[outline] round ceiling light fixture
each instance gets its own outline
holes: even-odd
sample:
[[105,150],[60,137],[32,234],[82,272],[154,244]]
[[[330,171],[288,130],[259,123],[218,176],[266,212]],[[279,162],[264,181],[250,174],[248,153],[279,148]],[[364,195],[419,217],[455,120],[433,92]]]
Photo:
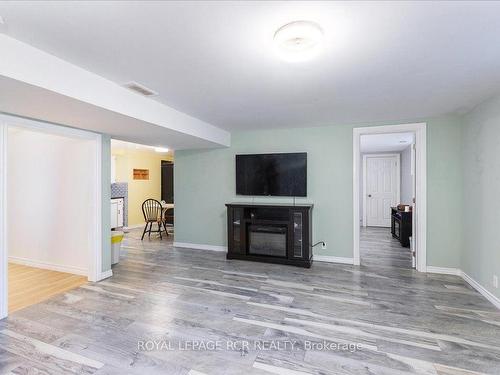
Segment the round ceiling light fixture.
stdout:
[[277,54],[285,61],[294,62],[299,62],[309,60],[315,57],[321,52],[323,45],[323,31],[319,25],[310,21],[294,21],[279,28],[274,35],[274,43]]

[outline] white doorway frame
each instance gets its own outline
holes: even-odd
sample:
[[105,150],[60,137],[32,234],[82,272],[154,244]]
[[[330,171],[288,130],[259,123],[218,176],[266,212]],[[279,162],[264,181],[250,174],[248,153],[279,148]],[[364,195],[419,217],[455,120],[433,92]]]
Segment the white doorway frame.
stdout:
[[401,193],[401,162],[400,160],[401,158],[399,153],[389,153],[385,154],[363,154],[362,184],[363,200],[362,219],[362,223],[363,227],[367,227],[367,212],[366,208],[367,200],[367,186],[366,182],[367,176],[367,159],[371,157],[392,157],[397,160],[396,173],[396,201],[399,202]]
[[426,260],[427,210],[427,152],[426,123],[411,123],[406,124],[353,128],[353,259],[354,265],[360,265],[360,198],[359,200],[361,186],[360,177],[360,140],[362,135],[411,132],[415,133],[416,160],[415,171],[416,187],[414,209],[414,219],[417,234],[414,239],[414,248],[416,252],[416,269],[420,272],[427,272]]
[[0,320],[8,316],[8,255],[7,210],[8,201],[7,192],[7,171],[8,127],[23,128],[40,132],[94,141],[95,155],[93,162],[95,166],[93,176],[95,183],[95,189],[93,205],[93,219],[91,225],[93,229],[90,235],[92,244],[88,256],[88,280],[94,282],[102,279],[102,201],[101,173],[102,153],[102,136],[99,134],[44,122],[32,120],[4,114],[0,114]]
[[8,270],[7,235],[7,224],[6,220],[7,206],[7,193],[6,169],[7,151],[7,127],[0,121],[0,319],[7,317],[8,313]]

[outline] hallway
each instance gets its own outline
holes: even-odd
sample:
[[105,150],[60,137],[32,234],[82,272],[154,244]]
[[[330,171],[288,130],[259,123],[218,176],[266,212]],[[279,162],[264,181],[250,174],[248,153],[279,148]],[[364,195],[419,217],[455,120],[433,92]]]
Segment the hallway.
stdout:
[[392,267],[410,269],[412,268],[412,259],[410,249],[401,246],[398,240],[392,238],[390,228],[372,227],[360,227],[360,257],[362,266],[375,267]]

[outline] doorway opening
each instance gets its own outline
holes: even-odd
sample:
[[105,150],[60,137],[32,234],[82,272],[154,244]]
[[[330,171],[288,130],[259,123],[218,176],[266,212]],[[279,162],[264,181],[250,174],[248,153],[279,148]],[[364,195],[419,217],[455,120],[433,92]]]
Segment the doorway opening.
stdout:
[[102,277],[101,160],[102,139],[100,135],[93,133],[6,115],[0,115],[0,235],[0,319],[10,313],[42,301],[91,281],[99,281]]
[[165,208],[164,216],[165,222],[167,229],[173,231],[174,225],[174,163],[172,159],[170,160],[161,160],[161,195],[162,203]]
[[[111,227],[115,241],[112,247],[112,266],[117,267],[120,259],[129,261],[137,253],[141,253],[138,248],[145,249],[149,246],[162,248],[173,242],[174,225],[173,182],[173,169],[174,155],[173,151],[162,147],[156,147],[111,139]],[[154,220],[150,219],[151,214],[155,216]]]
[[426,124],[405,124],[388,126],[355,128],[353,132],[353,161],[354,248],[354,264],[366,266],[386,266],[410,269],[414,268],[422,272],[426,272],[426,219],[425,215],[426,201],[426,174],[425,153],[426,145]]

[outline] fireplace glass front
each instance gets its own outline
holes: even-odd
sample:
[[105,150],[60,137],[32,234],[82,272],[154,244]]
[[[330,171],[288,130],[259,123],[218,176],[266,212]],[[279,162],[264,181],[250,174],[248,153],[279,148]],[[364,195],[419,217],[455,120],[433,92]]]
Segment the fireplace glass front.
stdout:
[[260,255],[283,257],[286,257],[287,227],[286,225],[261,225],[251,224],[248,229],[249,241],[248,250],[249,254]]

